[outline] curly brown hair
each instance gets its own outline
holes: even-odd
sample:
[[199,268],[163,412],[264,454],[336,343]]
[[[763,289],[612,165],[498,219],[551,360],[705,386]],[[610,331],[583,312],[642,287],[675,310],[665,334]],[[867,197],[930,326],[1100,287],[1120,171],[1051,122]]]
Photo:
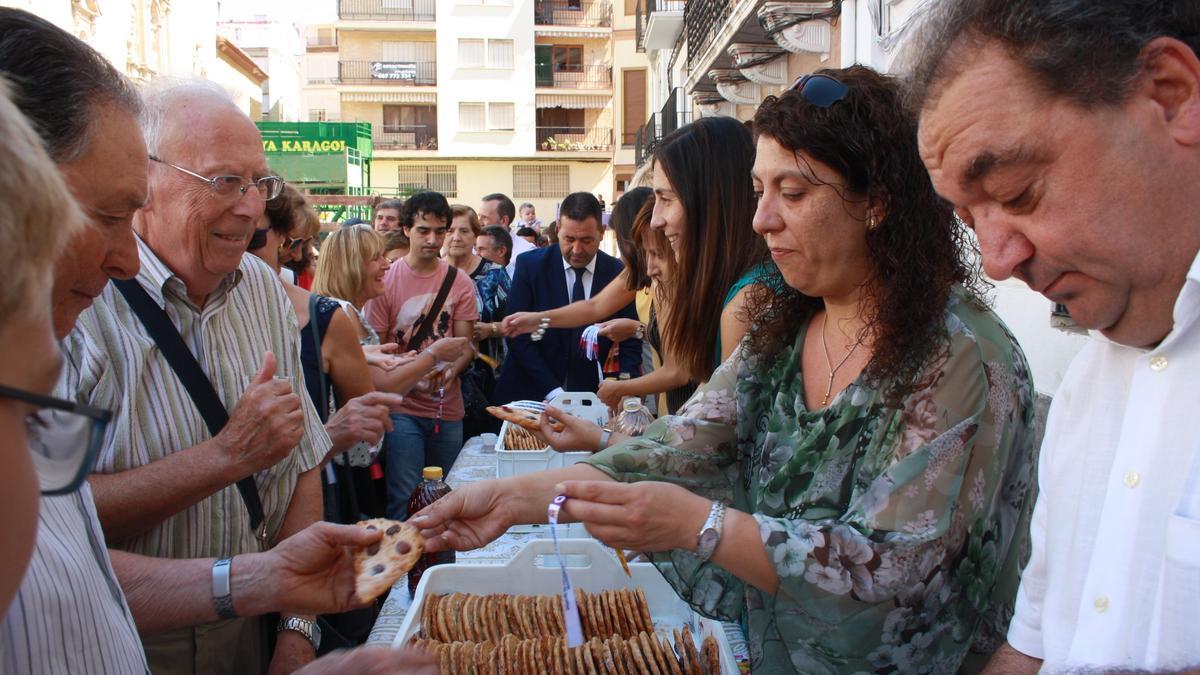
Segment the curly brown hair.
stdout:
[[[874,354],[864,374],[877,387],[886,382],[885,397],[893,403],[920,386],[920,377],[930,362],[944,355],[949,343],[942,316],[955,286],[967,288],[967,295],[982,304],[982,286],[974,241],[953,213],[951,206],[936,194],[918,151],[916,119],[902,106],[899,81],[866,67],[854,66],[846,69],[817,71],[835,78],[849,87],[845,97],[826,108],[809,103],[797,90],[766,98],[753,118],[756,138],[769,137],[794,154],[801,165],[807,156],[832,168],[845,182],[832,186],[845,200],[873,204],[884,217],[866,232],[867,251],[874,272],[863,287],[865,334],[860,336],[873,346]],[[749,299],[748,316],[758,317],[751,333],[750,349],[763,354],[774,354],[793,343],[804,319],[822,307],[822,300],[787,287],[777,294],[756,293]]]

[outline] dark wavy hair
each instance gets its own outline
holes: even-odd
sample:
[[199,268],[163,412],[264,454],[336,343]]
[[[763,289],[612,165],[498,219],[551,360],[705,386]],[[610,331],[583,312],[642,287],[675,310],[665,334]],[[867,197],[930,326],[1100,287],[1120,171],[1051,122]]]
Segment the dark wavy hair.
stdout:
[[[866,67],[854,66],[846,69],[817,71],[842,81],[850,89],[844,98],[828,107],[813,106],[796,90],[766,98],[755,115],[754,127],[757,138],[768,137],[794,153],[802,166],[810,158],[831,167],[844,182],[830,185],[848,202],[872,204],[882,218],[866,231],[867,250],[873,272],[863,288],[866,334],[859,337],[872,343],[874,354],[864,374],[877,387],[886,382],[885,397],[894,403],[923,384],[918,380],[930,362],[944,354],[949,342],[942,319],[953,288],[961,284],[982,305],[982,289],[973,240],[952,212],[951,206],[937,195],[918,152],[916,118],[902,106],[899,82]],[[803,319],[822,307],[822,299],[788,288],[774,296],[759,292],[750,298],[749,314],[758,320],[751,334],[751,349],[773,355],[794,342]]]
[[609,223],[615,235],[618,249],[625,267],[626,281],[626,289],[632,291],[641,291],[651,286],[651,279],[647,276],[639,239],[635,237],[634,230],[636,219],[639,213],[647,203],[653,204],[653,189],[646,187],[638,187],[625,192],[618,200],[614,206]]

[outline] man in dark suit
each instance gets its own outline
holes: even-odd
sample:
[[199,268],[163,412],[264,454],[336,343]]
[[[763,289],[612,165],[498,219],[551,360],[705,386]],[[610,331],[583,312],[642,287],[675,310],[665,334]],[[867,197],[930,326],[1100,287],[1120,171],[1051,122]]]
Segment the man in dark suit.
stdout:
[[[591,193],[577,192],[568,196],[561,205],[558,223],[558,245],[531,251],[519,257],[509,296],[509,312],[541,312],[591,298],[617,277],[623,268],[621,261],[598,250],[603,234],[599,201]],[[533,342],[527,334],[507,341],[509,351],[494,393],[494,401],[500,404],[523,399],[541,401],[558,388],[568,391],[596,391],[599,381],[596,364],[583,354],[579,346],[582,329],[549,328],[540,342]],[[640,372],[642,346],[640,340],[627,340],[619,344],[621,371],[637,376]],[[631,303],[609,318],[637,318],[635,304]],[[613,343],[602,337],[599,346],[600,359],[604,359]]]

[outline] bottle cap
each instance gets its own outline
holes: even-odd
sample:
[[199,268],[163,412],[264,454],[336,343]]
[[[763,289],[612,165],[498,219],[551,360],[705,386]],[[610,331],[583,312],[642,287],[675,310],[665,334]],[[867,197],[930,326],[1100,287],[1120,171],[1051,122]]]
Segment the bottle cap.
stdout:
[[423,479],[428,480],[443,480],[443,468],[435,466],[431,466],[429,467],[425,467],[422,472]]
[[623,402],[623,410],[627,412],[634,412],[643,406],[640,399],[636,397],[626,397]]

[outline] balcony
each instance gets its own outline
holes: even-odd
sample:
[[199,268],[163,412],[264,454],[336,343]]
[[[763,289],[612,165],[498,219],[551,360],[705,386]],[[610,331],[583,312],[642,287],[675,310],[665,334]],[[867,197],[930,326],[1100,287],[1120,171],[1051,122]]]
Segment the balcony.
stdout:
[[373,130],[373,145],[376,150],[438,150],[437,127],[433,125],[382,125]]
[[647,161],[660,141],[678,128],[691,122],[692,118],[691,112],[687,108],[687,102],[682,89],[677,87],[673,89],[671,94],[659,112],[652,113],[647,122],[638,130],[635,141],[635,166],[641,166]]
[[689,70],[693,69],[701,56],[714,41],[718,32],[730,19],[734,6],[732,0],[692,0],[686,5],[685,18],[686,39],[688,46],[686,64]]
[[538,0],[535,4],[535,24],[539,26],[600,27],[612,27],[611,11],[611,3],[606,0]]
[[684,0],[639,0],[635,15],[635,28],[637,51],[642,52],[669,49],[675,45],[684,25]]
[[339,69],[338,84],[360,84],[394,86],[436,86],[436,62],[395,61],[339,61]]
[[537,150],[547,152],[582,152],[607,153],[613,151],[613,129],[604,127],[539,126],[536,130],[537,136]]
[[434,22],[436,18],[436,0],[339,0],[338,6],[339,18],[343,20],[379,21]]
[[549,87],[565,89],[612,89],[612,71],[610,66],[571,66],[556,70],[543,64],[538,64],[535,78],[537,87]]

